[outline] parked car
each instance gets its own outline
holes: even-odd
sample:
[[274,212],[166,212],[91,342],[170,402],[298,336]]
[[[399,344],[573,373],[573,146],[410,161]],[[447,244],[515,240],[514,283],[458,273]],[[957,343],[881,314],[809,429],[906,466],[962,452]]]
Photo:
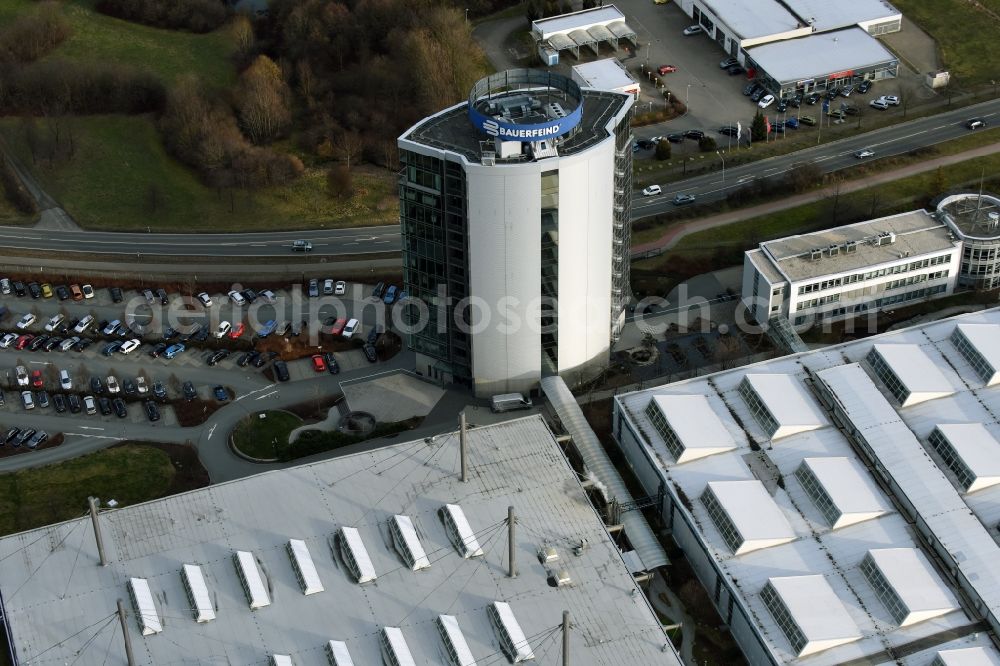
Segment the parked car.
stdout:
[[758,103],[758,107],[763,109],[768,107],[775,101],[775,97],[771,94],[767,94],[760,99]]
[[16,323],[17,328],[23,330],[29,328],[33,324],[34,324],[37,318],[33,313],[28,313],[23,315],[20,320]]
[[738,137],[738,127],[728,126],[727,127],[723,127],[718,130],[720,134],[731,137]]
[[60,346],[60,350],[64,352],[68,351],[74,348],[81,340],[81,338],[74,336],[66,339],[61,342]]
[[50,283],[43,283],[41,286],[41,293],[43,298],[51,298],[53,295],[53,289]]
[[73,384],[72,378],[70,374],[67,370],[63,369],[59,371],[59,377],[60,385],[62,389],[67,391],[72,390]]
[[160,382],[153,383],[152,392],[155,397],[160,400],[166,400],[167,396],[167,392],[164,384]]
[[17,340],[19,336],[13,333],[6,333],[0,340],[0,348],[7,348],[11,346]]
[[728,57],[719,62],[719,69],[727,69],[732,66],[738,64],[737,58],[733,57]]
[[700,25],[692,25],[683,29],[682,34],[685,36],[691,36],[700,34],[704,31]]
[[214,334],[214,338],[220,339],[226,336],[232,328],[232,325],[227,321],[222,321],[218,326]]
[[372,297],[378,299],[382,297],[385,287],[385,283],[380,281],[375,286],[372,293]]
[[34,449],[43,444],[47,441],[48,435],[45,431],[41,430],[32,435],[25,443],[25,446],[30,449]]
[[112,395],[118,394],[121,390],[117,379],[114,375],[108,375],[105,381],[108,393]]
[[122,290],[118,287],[112,287],[109,289],[111,298],[114,303],[121,303],[124,299]]
[[85,299],[92,299],[95,295],[94,288],[89,284],[85,284],[81,286],[81,290]]
[[815,126],[817,121],[814,117],[807,115],[798,117],[798,122],[804,125]]
[[82,410],[82,404],[78,395],[72,393],[67,395],[67,400],[70,413],[76,414]]
[[149,357],[156,358],[165,352],[169,345],[164,342],[162,342],[155,345],[149,352]]
[[746,72],[745,68],[738,64],[735,64],[725,69],[730,76],[735,76],[745,74]]
[[16,296],[21,297],[25,296],[26,292],[26,288],[23,282],[19,281],[15,281],[13,284],[13,288]]
[[35,336],[31,334],[26,334],[19,336],[14,345],[14,350],[23,350],[31,343]]
[[889,106],[887,102],[882,98],[878,98],[869,102],[869,106],[877,110],[887,110]]
[[189,401],[194,400],[197,396],[197,392],[192,382],[188,381],[185,381],[182,386],[182,391],[185,399]]
[[168,360],[172,359],[179,354],[186,350],[186,346],[182,343],[178,343],[168,347],[163,353],[163,357]]
[[213,389],[213,395],[219,402],[223,402],[229,400],[229,394],[226,388],[221,385],[216,385]]
[[36,282],[30,282],[28,285],[29,292],[32,299],[36,299],[40,298],[42,294],[40,285]]
[[317,279],[310,279],[308,285],[308,297],[319,297],[319,285]]
[[267,320],[258,332],[258,337],[263,338],[267,338],[276,330],[277,324],[275,320]]
[[338,281],[335,285],[335,295],[346,295],[346,281]]
[[71,293],[72,299],[76,301],[83,300],[84,296],[83,292],[80,286],[76,284],[71,284],[69,288]]
[[329,374],[338,374],[340,371],[339,364],[331,351],[324,354],[324,359],[326,363]]
[[94,396],[90,395],[85,395],[83,401],[84,409],[88,415],[95,415],[97,412],[97,405]]
[[207,361],[207,366],[213,366],[229,356],[231,352],[226,349],[221,349],[216,351],[210,355]]
[[323,354],[314,354],[311,358],[313,370],[316,372],[327,372],[327,366]]
[[268,362],[278,356],[277,352],[271,351],[260,353],[252,360],[252,365],[256,368],[260,368],[264,366]]
[[387,289],[383,298],[383,302],[387,305],[391,305],[395,301],[397,292],[397,287],[394,285],[390,285]]
[[342,334],[347,323],[347,318],[338,318],[330,322],[328,320],[328,324],[330,327],[329,333],[332,335],[338,336]]
[[240,367],[245,367],[248,365],[258,357],[260,356],[260,353],[256,351],[245,352],[245,353],[241,355],[237,361],[237,365]]
[[49,336],[43,334],[33,338],[31,342],[27,348],[31,351],[38,351],[49,340]]
[[117,351],[121,348],[124,343],[121,339],[107,344],[102,350],[102,354],[109,357],[113,355]]
[[872,85],[872,80],[866,79],[860,83],[857,87],[857,92],[864,94],[868,92]]
[[57,413],[64,413],[67,408],[66,400],[63,395],[58,393],[53,395],[52,402],[55,409]]
[[671,143],[682,143],[684,140],[684,135],[681,133],[671,133],[666,136],[667,141]]
[[692,129],[684,132],[685,138],[694,140],[699,141],[705,136],[705,132],[701,130],[697,129]]
[[98,397],[98,406],[101,414],[106,416],[112,414],[112,407],[111,402],[108,398],[104,397]]
[[374,346],[366,343],[363,347],[363,352],[366,358],[370,363],[374,363],[378,360],[376,350]]
[[247,303],[251,304],[257,300],[259,296],[257,292],[253,288],[248,288],[241,292],[243,296]]
[[151,423],[160,420],[160,413],[157,404],[151,400],[146,400],[143,404],[147,418]]
[[22,403],[25,410],[31,410],[35,408],[35,403],[33,394],[30,390],[26,390],[21,392]]
[[165,306],[169,304],[169,299],[166,291],[162,288],[158,288],[156,291],[156,294],[161,304]]
[[95,319],[93,316],[88,314],[81,319],[79,321],[73,328],[74,332],[78,334],[82,334],[94,323]]
[[90,386],[92,393],[99,395],[99,394],[103,393],[103,384],[101,378],[96,376],[92,376],[90,382]]
[[112,403],[114,410],[118,418],[127,418],[127,408],[125,402],[120,398],[115,398]]
[[135,383],[138,394],[145,395],[149,390],[148,384],[144,376],[138,376]]
[[202,292],[197,295],[197,298],[202,305],[207,308],[212,306],[213,304],[212,300],[206,292]]
[[233,327],[231,329],[228,334],[228,337],[232,339],[237,339],[241,337],[245,331],[246,327],[243,322],[239,322]]
[[228,292],[228,296],[232,303],[238,306],[243,306],[246,302],[246,300],[240,291],[233,290]]
[[285,382],[289,381],[290,378],[286,362],[278,360],[280,361],[275,361],[273,365],[275,377],[278,381]]
[[122,354],[128,354],[138,348],[141,344],[139,340],[133,338],[121,344],[117,351]]
[[673,73],[678,71],[677,67],[673,65],[662,65],[658,67],[657,71],[660,75],[664,75],[669,73]]

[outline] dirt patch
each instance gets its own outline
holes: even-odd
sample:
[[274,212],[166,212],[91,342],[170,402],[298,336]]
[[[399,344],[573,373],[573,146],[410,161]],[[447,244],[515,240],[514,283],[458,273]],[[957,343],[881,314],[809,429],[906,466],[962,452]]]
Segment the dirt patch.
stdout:
[[226,403],[220,403],[214,400],[208,400],[197,399],[189,401],[179,400],[170,403],[173,407],[179,425],[183,427],[190,427],[199,425],[207,421],[209,417]]

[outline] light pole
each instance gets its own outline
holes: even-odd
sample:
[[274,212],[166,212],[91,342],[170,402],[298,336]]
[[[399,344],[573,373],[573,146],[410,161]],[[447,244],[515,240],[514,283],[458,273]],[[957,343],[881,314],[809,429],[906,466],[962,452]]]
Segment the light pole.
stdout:
[[721,152],[717,150],[716,152],[720,159],[722,163],[722,183],[724,189],[725,187],[725,162],[724,157]]
[[467,25],[469,23],[468,16],[469,9],[467,8],[465,8],[465,21]]
[[691,84],[687,84],[686,103],[686,105],[689,105],[690,101],[690,90]]

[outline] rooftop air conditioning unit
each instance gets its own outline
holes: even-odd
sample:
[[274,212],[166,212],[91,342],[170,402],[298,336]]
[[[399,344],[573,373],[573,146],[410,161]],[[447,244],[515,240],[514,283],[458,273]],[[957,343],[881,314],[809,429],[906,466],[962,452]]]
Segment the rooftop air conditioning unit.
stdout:
[[839,255],[840,246],[836,244],[830,244],[828,251],[830,257]]
[[815,261],[821,259],[822,255],[822,249],[817,248],[810,251],[810,260]]
[[848,241],[844,246],[845,253],[852,253],[856,252],[857,248],[857,241]]

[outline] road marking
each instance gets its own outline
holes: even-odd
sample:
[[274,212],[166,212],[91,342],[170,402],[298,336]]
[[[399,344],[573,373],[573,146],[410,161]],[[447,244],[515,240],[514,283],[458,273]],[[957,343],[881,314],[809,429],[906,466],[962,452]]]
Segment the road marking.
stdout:
[[276,384],[272,383],[272,384],[266,386],[249,392],[245,394],[239,396],[235,398],[234,402],[237,402],[242,399],[256,394],[276,387]]
[[103,431],[106,429],[104,428],[97,427],[83,426],[79,426],[80,429],[88,430]]
[[70,436],[113,440],[119,441],[124,439],[123,437],[100,435],[81,433],[66,432],[65,435]]
[[207,439],[209,440],[211,439],[218,424],[219,423],[215,423],[209,430]]
[[278,393],[280,391],[277,390],[261,395],[255,398],[255,400],[260,400],[268,397]]
[[30,361],[29,364],[33,364],[48,365],[50,364],[50,362],[40,361]]

